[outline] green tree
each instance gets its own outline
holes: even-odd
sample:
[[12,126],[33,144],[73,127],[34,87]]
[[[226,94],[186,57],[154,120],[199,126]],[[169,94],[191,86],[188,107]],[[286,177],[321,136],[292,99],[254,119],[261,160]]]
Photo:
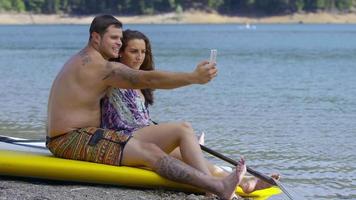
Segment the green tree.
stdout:
[[25,4],[26,10],[34,13],[42,13],[42,9],[45,3],[45,0],[28,0],[24,2],[26,3]]
[[207,5],[208,3],[208,7],[215,10],[219,8],[220,6],[224,4],[224,0],[208,0]]
[[335,10],[346,11],[356,11],[356,0],[0,0],[0,10],[5,11],[14,11],[21,12],[26,11],[36,13],[56,13],[85,14],[95,14],[100,13],[123,14],[133,15],[148,14],[152,14],[193,9],[202,10],[215,10],[227,14],[257,15],[262,14],[271,15],[305,11],[312,12],[320,10],[325,11],[331,11]]
[[170,12],[174,11],[176,7],[175,0],[155,0],[153,4],[153,7],[155,11],[162,12]]
[[316,4],[315,2],[316,6],[316,8],[319,9],[325,9],[326,7],[326,1],[324,0],[316,0]]
[[58,13],[60,10],[60,0],[45,0],[43,5],[42,8],[42,12],[48,14]]
[[339,0],[335,2],[337,4],[335,5],[337,9],[343,11],[347,11],[351,9],[353,4],[353,1],[351,0]]
[[257,10],[258,9],[260,11],[270,15],[271,14],[282,14],[288,11],[290,7],[289,0],[271,0],[267,1],[263,0],[255,0],[255,5]]
[[70,13],[71,11],[69,4],[69,0],[59,0],[59,10],[65,13]]
[[304,0],[305,5],[304,7],[305,11],[315,11],[317,10],[316,1],[314,0]]
[[0,0],[0,10],[8,11],[12,10],[12,5],[11,0]]
[[305,6],[304,1],[305,0],[296,0],[295,3],[296,8],[297,12],[301,12],[304,8],[304,4]]
[[11,2],[12,10],[19,12],[21,12],[25,11],[25,5],[23,0],[12,0]]

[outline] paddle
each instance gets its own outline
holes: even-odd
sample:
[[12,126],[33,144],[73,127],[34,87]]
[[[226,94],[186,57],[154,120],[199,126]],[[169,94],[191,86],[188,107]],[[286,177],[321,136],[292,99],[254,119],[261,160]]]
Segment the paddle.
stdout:
[[18,139],[12,138],[5,136],[1,136],[0,134],[0,142],[3,142],[17,145],[22,146],[35,148],[40,149],[48,149],[44,146],[38,146],[34,144],[30,144],[32,143],[45,142],[44,140],[36,139]]
[[[280,188],[286,195],[289,199],[293,200],[293,198],[290,194],[280,182],[268,176],[267,176],[260,172],[254,170],[247,166],[247,172],[248,172],[252,175],[259,178],[264,181],[272,185],[274,185]],[[206,152],[223,160],[235,166],[238,164],[237,161],[225,156],[224,155],[209,148],[203,145],[200,145],[201,149]]]
[[0,136],[0,141],[10,143],[32,143],[41,142],[45,142],[44,140],[36,139],[14,139],[4,136]]

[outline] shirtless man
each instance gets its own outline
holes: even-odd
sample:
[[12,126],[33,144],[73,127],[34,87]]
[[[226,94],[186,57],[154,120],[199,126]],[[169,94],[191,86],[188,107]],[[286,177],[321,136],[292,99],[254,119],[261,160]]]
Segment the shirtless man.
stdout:
[[[190,125],[186,123],[171,123],[149,126],[138,130],[131,135],[124,134],[117,131],[97,128],[100,124],[100,101],[109,87],[128,88],[138,89],[145,88],[170,89],[193,84],[206,84],[218,74],[215,64],[210,64],[206,61],[200,63],[192,73],[177,73],[158,71],[149,71],[135,70],[116,62],[109,62],[108,59],[117,57],[121,46],[122,24],[117,19],[110,15],[103,15],[95,18],[91,24],[89,41],[87,46],[67,61],[57,76],[53,83],[50,94],[48,106],[48,123],[47,146],[54,155],[58,157],[115,165],[136,166],[144,166],[150,168],[162,176],[171,180],[192,185],[214,194],[224,199],[231,199],[237,186],[246,172],[246,166],[242,158],[233,172],[225,178],[212,177],[205,165],[203,156],[198,142]],[[168,155],[175,147],[180,147],[184,163]],[[168,129],[170,133],[166,134]]]

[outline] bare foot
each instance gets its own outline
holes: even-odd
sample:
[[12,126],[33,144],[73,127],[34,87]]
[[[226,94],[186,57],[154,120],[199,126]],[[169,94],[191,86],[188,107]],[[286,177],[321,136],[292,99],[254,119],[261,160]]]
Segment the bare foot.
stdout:
[[246,172],[246,166],[245,162],[243,158],[241,158],[238,162],[238,163],[234,172],[233,172],[228,176],[222,180],[223,182],[224,188],[223,192],[219,195],[222,199],[226,199],[230,200],[231,199],[235,196],[235,192],[236,188],[240,183],[244,176]]
[[[242,181],[241,182],[240,186],[244,192],[245,193],[250,193],[254,191],[263,189],[271,187],[272,185],[260,179],[253,177],[248,177],[250,178],[246,178]],[[280,175],[278,174],[272,174],[271,177],[276,180],[278,180],[280,179]]]
[[200,145],[204,145],[205,143],[205,133],[203,132],[201,132],[201,134],[198,139],[198,141]]

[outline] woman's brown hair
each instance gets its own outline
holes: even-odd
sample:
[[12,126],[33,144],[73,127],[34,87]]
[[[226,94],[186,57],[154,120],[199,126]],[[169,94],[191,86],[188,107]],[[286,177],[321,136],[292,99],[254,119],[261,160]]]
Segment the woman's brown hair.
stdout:
[[[136,39],[140,39],[144,40],[146,48],[145,58],[142,64],[139,69],[147,71],[151,71],[155,69],[152,51],[151,46],[151,44],[148,38],[141,32],[133,30],[128,29],[123,32],[122,46],[119,52],[123,52],[127,46],[128,42],[131,40]],[[154,102],[153,89],[141,89],[141,91],[144,96],[145,100],[145,104],[146,106],[151,105],[153,105]],[[120,56],[118,59],[119,63],[120,61]]]

